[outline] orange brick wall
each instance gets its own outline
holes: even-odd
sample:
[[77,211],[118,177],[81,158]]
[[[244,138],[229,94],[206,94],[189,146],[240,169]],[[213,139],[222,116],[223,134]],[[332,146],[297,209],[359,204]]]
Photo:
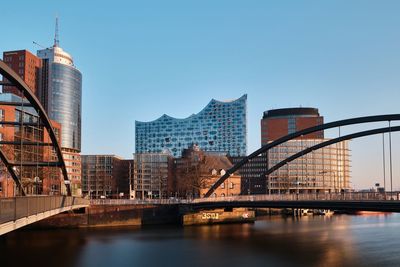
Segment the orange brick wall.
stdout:
[[[271,141],[278,139],[284,136],[288,135],[289,131],[288,124],[288,118],[268,118],[261,120],[261,141],[262,145],[264,145]],[[323,124],[323,117],[296,117],[296,131],[298,131],[311,127]],[[324,138],[323,131],[319,131],[302,137],[304,138],[315,139]],[[295,139],[301,139],[300,138]]]
[[[309,117],[311,118],[305,117],[300,117],[296,118],[296,130],[299,131],[308,128],[313,127],[318,125],[323,124],[323,117]],[[312,133],[302,137],[305,139],[319,139],[324,137],[323,131],[319,131],[319,132]]]
[[[24,81],[32,91],[36,95],[38,95],[39,85],[39,80],[40,70],[42,66],[42,60],[33,54],[26,50],[20,50],[16,51],[9,51],[3,53],[3,61],[17,73]],[[5,86],[3,89],[3,93],[12,93],[21,96],[21,94],[16,87]]]

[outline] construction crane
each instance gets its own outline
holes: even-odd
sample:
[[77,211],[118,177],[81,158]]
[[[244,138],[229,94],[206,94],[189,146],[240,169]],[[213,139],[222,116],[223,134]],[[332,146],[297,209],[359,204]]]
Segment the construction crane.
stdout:
[[33,44],[38,46],[44,49],[45,47],[34,41],[33,40]]

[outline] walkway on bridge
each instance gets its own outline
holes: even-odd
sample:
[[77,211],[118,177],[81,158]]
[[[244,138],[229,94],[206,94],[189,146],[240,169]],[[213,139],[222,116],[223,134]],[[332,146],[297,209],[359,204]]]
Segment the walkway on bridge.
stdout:
[[86,207],[90,204],[88,200],[76,197],[62,196],[28,196],[26,197],[0,198],[0,235],[2,235],[22,227],[63,212]]
[[325,209],[351,211],[371,211],[394,212],[400,212],[400,192],[387,192],[383,193],[375,192],[344,192],[342,193],[325,193],[303,194],[288,194],[254,195],[246,195],[222,197],[215,197],[191,199],[146,199],[142,200],[138,199],[99,199],[91,200],[91,205],[179,205],[193,211],[218,209],[223,208],[296,208]]
[[344,193],[325,193],[303,194],[284,194],[239,196],[223,197],[215,197],[196,199],[187,204],[194,210],[199,210],[223,208],[235,208],[239,207],[254,208],[298,208],[321,209],[357,211],[400,212],[400,192],[388,192],[384,193],[372,192],[346,192]]

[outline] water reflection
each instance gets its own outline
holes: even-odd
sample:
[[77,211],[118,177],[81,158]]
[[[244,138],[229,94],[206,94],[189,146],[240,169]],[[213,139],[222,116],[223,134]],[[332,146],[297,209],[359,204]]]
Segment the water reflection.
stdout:
[[0,255],[5,266],[26,266],[30,265],[53,266],[83,266],[87,267],[118,266],[236,266],[251,265],[296,266],[394,266],[400,262],[400,256],[397,250],[400,244],[399,234],[400,218],[397,214],[382,216],[350,216],[344,215],[328,217],[323,216],[294,218],[267,217],[252,224],[240,224],[191,227],[133,228],[118,228],[39,231],[18,231],[0,238]]

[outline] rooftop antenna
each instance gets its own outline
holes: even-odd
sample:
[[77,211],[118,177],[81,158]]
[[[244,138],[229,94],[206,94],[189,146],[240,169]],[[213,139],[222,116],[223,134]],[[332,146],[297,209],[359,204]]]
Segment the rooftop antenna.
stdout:
[[54,47],[58,47],[59,45],[59,38],[58,23],[58,16],[56,16],[55,32],[54,41]]

